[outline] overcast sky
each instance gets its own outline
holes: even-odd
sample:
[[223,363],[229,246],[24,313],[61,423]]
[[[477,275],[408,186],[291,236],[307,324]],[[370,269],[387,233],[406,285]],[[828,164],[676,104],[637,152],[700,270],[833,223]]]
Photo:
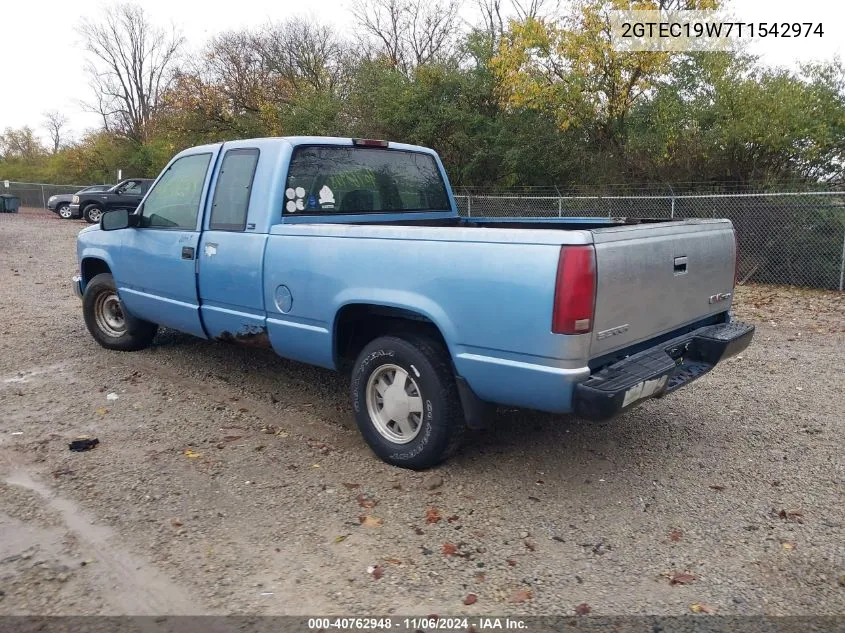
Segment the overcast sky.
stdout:
[[[53,108],[66,115],[75,136],[99,123],[98,117],[84,111],[78,100],[86,97],[86,79],[83,69],[86,57],[76,28],[83,16],[94,18],[112,3],[107,0],[17,0],[4,3],[0,49],[3,95],[0,99],[0,129],[30,125],[43,136],[42,113]],[[351,0],[142,0],[142,5],[152,20],[161,25],[175,24],[183,32],[191,49],[198,49],[208,37],[221,31],[259,25],[299,15],[306,15],[334,25],[348,37],[355,37],[349,9]],[[767,64],[794,67],[798,61],[828,60],[845,52],[845,2],[838,0],[733,0],[730,6],[741,19],[758,21],[823,22],[824,37],[797,40],[767,39],[752,46],[752,51],[761,55]],[[465,0],[464,17],[472,20],[474,0]]]

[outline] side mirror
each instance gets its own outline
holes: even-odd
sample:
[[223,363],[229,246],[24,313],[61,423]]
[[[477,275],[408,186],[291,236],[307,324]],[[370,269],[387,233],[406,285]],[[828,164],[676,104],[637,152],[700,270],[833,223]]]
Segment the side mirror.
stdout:
[[124,209],[117,210],[104,213],[101,219],[100,224],[101,230],[106,231],[116,230],[138,226],[139,220],[139,216],[134,214],[130,214],[128,210]]

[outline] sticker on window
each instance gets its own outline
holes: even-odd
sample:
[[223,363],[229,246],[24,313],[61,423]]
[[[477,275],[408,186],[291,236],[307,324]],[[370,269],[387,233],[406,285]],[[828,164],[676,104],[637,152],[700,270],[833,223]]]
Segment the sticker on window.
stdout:
[[287,188],[285,193],[287,198],[287,199],[292,200],[296,197],[295,189],[291,188]]
[[297,210],[297,205],[295,201],[293,200],[289,200],[286,204],[286,210],[291,213],[298,211]]
[[319,192],[319,204],[320,208],[325,209],[334,209],[335,205],[335,200],[333,191],[326,185],[324,185]]

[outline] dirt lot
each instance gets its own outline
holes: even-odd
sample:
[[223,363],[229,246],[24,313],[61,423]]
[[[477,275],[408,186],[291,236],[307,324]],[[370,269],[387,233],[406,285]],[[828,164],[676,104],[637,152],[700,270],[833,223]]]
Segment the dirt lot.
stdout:
[[[583,602],[596,614],[687,614],[696,602],[730,614],[845,614],[845,298],[842,294],[767,288],[740,289],[737,311],[759,327],[752,347],[702,380],[663,401],[651,401],[611,423],[586,424],[572,418],[512,410],[500,411],[494,430],[472,435],[461,453],[436,471],[420,474],[385,466],[371,455],[352,424],[344,377],[261,353],[163,331],[152,350],[131,354],[104,351],[88,336],[68,281],[75,269],[74,235],[84,224],[61,221],[45,211],[0,216],[0,534],[0,614],[248,613],[253,614],[570,614]],[[100,438],[99,446],[86,453],[69,452],[67,442],[82,434]]]

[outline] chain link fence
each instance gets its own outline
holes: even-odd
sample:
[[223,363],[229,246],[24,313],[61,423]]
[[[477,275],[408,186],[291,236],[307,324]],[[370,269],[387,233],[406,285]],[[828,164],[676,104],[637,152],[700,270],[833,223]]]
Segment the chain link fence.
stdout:
[[20,206],[25,207],[46,208],[48,199],[53,195],[66,194],[74,194],[89,185],[61,185],[42,183],[35,183],[8,181],[0,181],[0,194],[11,194],[17,196],[20,200]]
[[654,193],[645,189],[633,194],[583,195],[579,193],[567,196],[555,189],[548,190],[528,189],[489,194],[460,187],[455,193],[460,215],[471,217],[610,217],[675,219],[696,218],[728,218],[734,223],[739,243],[739,278],[741,283],[770,283],[845,290],[845,191],[812,191],[694,194]]
[[[713,193],[680,193],[644,187],[632,191],[630,186],[606,189],[599,195],[590,195],[588,189],[565,193],[555,188],[541,189],[537,188],[515,189],[493,193],[458,187],[455,195],[460,215],[488,217],[612,217],[673,219],[696,218],[728,218],[734,223],[739,241],[739,278],[741,283],[768,283],[845,290],[845,191],[800,191]],[[25,207],[45,207],[51,195],[74,194],[86,185],[59,185],[40,183],[9,182],[0,183],[0,192],[18,196]]]

